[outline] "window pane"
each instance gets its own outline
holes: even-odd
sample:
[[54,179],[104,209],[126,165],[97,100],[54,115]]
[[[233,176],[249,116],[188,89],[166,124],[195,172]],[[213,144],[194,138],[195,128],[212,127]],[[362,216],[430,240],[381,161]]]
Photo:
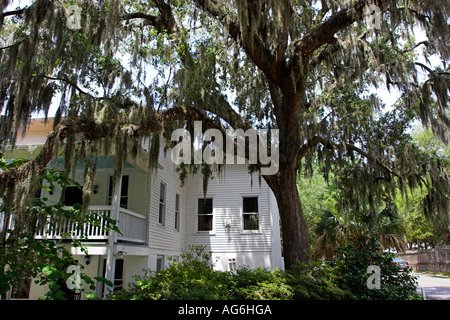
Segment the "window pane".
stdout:
[[160,186],[160,194],[159,213],[159,217],[158,222],[163,225],[165,224],[165,207],[166,189],[166,185],[163,183],[161,183]]
[[176,194],[175,209],[175,226],[174,226],[176,230],[179,230],[180,224],[180,195],[178,194]]
[[[129,176],[127,175],[123,175],[125,176],[122,176],[121,188],[120,207],[127,209],[128,205],[128,198],[129,180]],[[113,176],[109,177],[108,198],[107,205],[111,205],[112,204],[113,192],[114,184],[113,180]]]
[[207,198],[209,199],[198,199],[198,214],[212,214],[213,212],[213,203],[212,198]]
[[180,195],[178,194],[176,194],[176,200],[175,209],[178,213],[180,206],[179,208],[180,204]]
[[166,188],[165,184],[161,183],[160,188],[160,202],[165,202],[165,186]]
[[128,203],[128,197],[121,197],[120,203],[120,207],[126,209],[127,209]]
[[256,197],[250,197],[248,198],[243,198],[243,212],[246,213],[255,213],[259,212],[258,209],[258,198]]
[[127,197],[128,195],[129,175],[125,175],[123,176],[122,177],[121,192],[121,196],[123,197]]
[[174,228],[177,230],[179,230],[179,214],[177,211],[175,214],[175,224]]
[[211,215],[199,215],[198,218],[198,231],[212,231],[213,229],[213,223],[212,225],[213,220],[213,216]]
[[165,205],[162,203],[160,203],[159,206],[159,223],[164,225],[165,208]]
[[158,272],[163,269],[164,269],[164,267],[165,261],[164,256],[159,256],[158,255],[157,260],[156,272]]
[[122,280],[123,278],[123,272],[124,260],[122,259],[118,259],[116,260],[115,269],[115,280]]
[[70,186],[65,188],[64,203],[65,206],[73,206],[76,204],[82,204],[83,202],[83,198],[82,200],[83,194],[82,189],[75,186]]
[[259,215],[257,214],[244,214],[244,230],[259,230]]
[[118,259],[116,260],[115,269],[114,287],[114,291],[119,291],[123,289],[123,264],[124,260],[122,259]]

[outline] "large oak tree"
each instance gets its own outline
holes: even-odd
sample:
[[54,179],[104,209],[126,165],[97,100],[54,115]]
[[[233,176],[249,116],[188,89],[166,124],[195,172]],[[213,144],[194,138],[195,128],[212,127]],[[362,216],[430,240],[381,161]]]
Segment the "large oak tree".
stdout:
[[[0,142],[4,145],[14,145],[18,132],[24,129],[33,112],[42,111],[47,114],[51,105],[58,105],[55,117],[55,127],[38,157],[20,168],[0,173],[0,191],[15,190],[16,203],[25,205],[26,197],[33,189],[33,180],[64,145],[67,171],[76,154],[80,158],[106,153],[115,153],[118,174],[127,155],[134,155],[143,139],[150,137],[150,164],[154,163],[160,135],[179,127],[191,129],[193,120],[203,120],[203,129],[279,129],[279,173],[263,177],[275,194],[281,218],[285,264],[287,268],[299,261],[310,262],[311,254],[307,228],[296,186],[297,176],[305,163],[307,170],[314,157],[324,162],[324,175],[334,168],[349,185],[348,199],[351,204],[386,202],[396,191],[427,185],[430,209],[448,214],[448,176],[438,163],[422,158],[414,147],[403,139],[408,124],[416,118],[431,127],[436,136],[446,141],[450,124],[448,117],[449,71],[448,23],[449,3],[437,0],[319,0],[138,0],[66,1],[37,0],[22,8],[11,7],[12,1],[2,0],[0,21],[3,43],[0,48],[1,62],[0,104],[3,111]],[[382,112],[382,102],[368,90],[384,88],[400,92],[401,99],[390,112]],[[438,68],[425,62],[435,55],[440,62]],[[206,179],[211,173],[210,166],[202,165]],[[264,165],[258,162],[252,169],[260,170]],[[74,4],[81,9],[79,13],[68,6]],[[416,33],[424,37],[418,42]]]

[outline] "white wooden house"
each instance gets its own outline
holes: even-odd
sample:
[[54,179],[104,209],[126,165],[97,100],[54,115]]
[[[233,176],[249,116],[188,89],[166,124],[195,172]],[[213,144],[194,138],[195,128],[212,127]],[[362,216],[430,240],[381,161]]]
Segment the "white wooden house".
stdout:
[[[143,274],[146,269],[157,271],[165,267],[173,261],[181,261],[181,253],[188,251],[190,245],[205,245],[207,251],[211,252],[214,268],[218,270],[230,270],[239,266],[262,267],[270,269],[283,268],[277,204],[274,195],[263,179],[259,182],[257,175],[250,176],[246,165],[226,165],[222,174],[210,181],[205,198],[203,191],[203,184],[201,175],[190,175],[182,188],[169,152],[165,153],[161,149],[158,168],[150,176],[147,171],[147,163],[145,158],[127,162],[121,179],[116,187],[112,189],[113,157],[99,158],[94,189],[91,199],[89,210],[105,213],[119,221],[118,226],[122,235],[113,232],[107,233],[99,228],[88,228],[88,241],[83,243],[87,250],[87,254],[68,245],[76,259],[86,266],[83,272],[92,277],[103,276],[112,281],[116,291],[134,281],[134,276]],[[44,295],[46,288],[39,287],[30,281],[30,288],[20,291],[11,292],[10,299],[24,298],[36,299]],[[80,195],[75,187],[66,189],[66,206],[79,200]],[[59,199],[61,191],[56,187],[51,194],[42,194],[55,202]],[[60,231],[56,230],[49,235],[44,232],[38,233],[35,237],[60,238]],[[81,184],[84,169],[79,165],[75,177]],[[45,129],[33,134],[32,125],[29,135],[36,141],[36,136],[45,135]],[[95,293],[99,296],[104,296],[105,288],[99,283]],[[27,137],[18,144],[27,145]],[[59,228],[69,228],[71,224],[65,224]]]

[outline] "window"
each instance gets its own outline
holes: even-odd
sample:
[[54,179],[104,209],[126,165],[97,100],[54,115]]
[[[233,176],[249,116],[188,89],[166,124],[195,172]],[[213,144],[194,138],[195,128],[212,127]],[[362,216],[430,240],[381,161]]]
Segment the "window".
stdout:
[[259,230],[259,218],[258,201],[258,197],[244,197],[243,200],[243,229],[244,231],[251,230]]
[[64,205],[70,207],[75,205],[76,204],[83,204],[83,193],[82,188],[75,186],[69,186],[65,188],[64,195]]
[[124,260],[122,259],[116,259],[115,267],[114,286],[114,291],[118,291],[122,290],[123,286],[123,278]]
[[158,220],[159,224],[163,225],[164,227],[165,223],[165,219],[166,201],[166,185],[163,183],[161,183],[160,186],[159,206],[159,216]]
[[[113,285],[114,291],[119,291],[123,289],[123,280],[124,264],[124,260],[122,259],[116,259],[115,262],[114,283]],[[107,259],[103,259],[103,278],[107,277],[106,276],[106,265]],[[103,292],[105,288],[105,286],[104,285],[103,288]]]
[[165,261],[165,257],[161,255],[162,256],[157,256],[157,259],[156,272],[158,272],[164,269]]
[[[120,207],[127,209],[128,207],[128,196],[129,180],[129,176],[127,175],[123,175],[122,178],[121,186],[120,201]],[[109,179],[108,202],[107,204],[110,205],[112,204],[113,194],[114,184],[113,180],[113,176],[110,176]]]
[[212,231],[213,229],[213,199],[211,198],[202,199],[198,199],[198,206],[197,210],[198,216],[198,231]]
[[178,194],[176,194],[175,203],[175,229],[179,231],[180,229],[180,195]]

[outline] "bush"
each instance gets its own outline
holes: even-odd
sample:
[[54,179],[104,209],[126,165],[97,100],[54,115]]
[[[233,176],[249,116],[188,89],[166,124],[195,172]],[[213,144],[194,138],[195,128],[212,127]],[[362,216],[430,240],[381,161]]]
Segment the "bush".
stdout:
[[293,297],[292,289],[287,283],[284,272],[279,270],[270,271],[262,268],[250,269],[246,267],[241,267],[236,270],[235,273],[231,273],[229,278],[230,280],[230,287],[233,299],[244,300],[289,300]]
[[350,295],[350,293],[344,289],[338,286],[339,280],[333,267],[325,262],[316,262],[311,265],[299,264],[290,270],[286,272],[286,278],[293,291],[293,299],[298,300],[304,300],[308,299],[313,300],[338,300],[347,299]]
[[[381,253],[377,251],[378,247],[376,241],[372,239],[366,239],[339,251],[338,255],[330,261],[317,262],[310,265],[299,264],[288,271],[276,270],[272,271],[262,268],[250,269],[246,267],[242,267],[232,272],[214,271],[211,262],[211,254],[204,252],[205,247],[192,247],[189,253],[182,255],[182,263],[174,263],[164,270],[157,273],[148,271],[143,277],[136,277],[136,283],[131,284],[129,288],[116,293],[109,298],[116,300],[293,300],[301,299],[318,300],[365,299],[415,299],[416,279],[408,272],[401,272],[392,261],[393,254]],[[381,269],[381,288],[377,290],[370,290],[367,285],[368,274],[366,269],[371,265],[378,265]]]
[[[411,275],[411,271],[401,271],[398,266],[393,263],[394,254],[390,253],[381,252],[379,243],[375,238],[366,236],[361,236],[348,246],[340,250],[337,256],[330,261],[330,265],[333,267],[339,287],[350,293],[348,299],[381,300],[407,300],[419,298],[416,294],[417,282],[416,278]],[[370,274],[366,274],[369,266],[376,266],[380,267],[380,289],[370,289],[367,284]]]
[[179,263],[174,263],[167,268],[156,273],[149,271],[142,277],[135,277],[136,282],[130,285],[128,289],[116,293],[109,298],[115,300],[237,300],[275,300],[290,299],[292,295],[290,287],[285,282],[283,271],[269,271],[265,269],[259,268],[253,270],[243,267],[233,272],[226,272],[214,271],[210,262],[211,255],[204,252],[204,247],[192,247],[189,253],[182,255],[183,261]]
[[179,263],[175,262],[167,268],[156,273],[149,271],[142,277],[135,277],[136,283],[131,284],[129,288],[116,293],[110,298],[116,300],[225,300],[229,299],[229,294],[227,282],[227,274],[214,271],[210,262],[210,254],[204,253],[204,247],[192,247],[190,252],[182,256],[183,262]]

